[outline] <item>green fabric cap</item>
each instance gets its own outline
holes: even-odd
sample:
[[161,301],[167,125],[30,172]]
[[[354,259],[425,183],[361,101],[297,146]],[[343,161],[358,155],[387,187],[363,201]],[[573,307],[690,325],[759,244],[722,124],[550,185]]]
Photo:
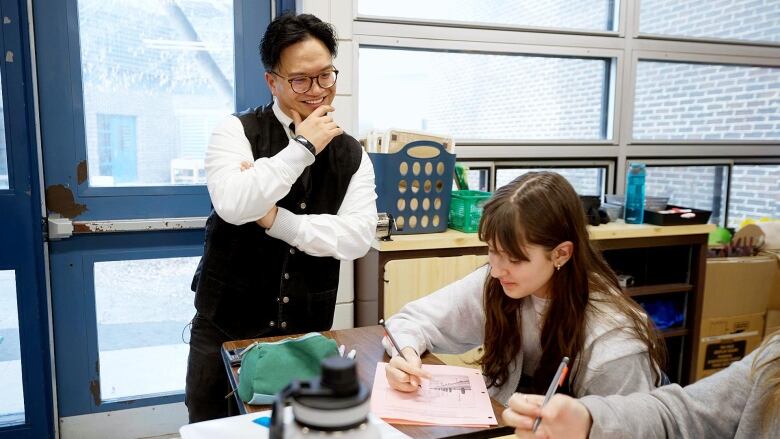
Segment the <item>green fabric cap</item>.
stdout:
[[306,380],[320,375],[320,364],[323,359],[331,356],[338,355],[338,349],[335,341],[318,333],[310,333],[298,338],[289,338],[277,342],[261,343],[253,347],[243,355],[240,367],[238,392],[242,401],[249,404],[272,404],[275,395],[294,379]]

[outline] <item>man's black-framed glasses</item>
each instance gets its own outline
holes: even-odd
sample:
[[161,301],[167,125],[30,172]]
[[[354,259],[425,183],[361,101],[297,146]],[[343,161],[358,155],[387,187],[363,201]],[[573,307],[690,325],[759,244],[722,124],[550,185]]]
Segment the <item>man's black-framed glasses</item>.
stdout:
[[287,80],[294,92],[300,94],[308,92],[312,88],[315,78],[320,88],[326,89],[334,86],[336,82],[339,71],[334,69],[319,74],[315,76],[297,76],[290,78],[281,75],[273,71],[269,72],[273,74]]

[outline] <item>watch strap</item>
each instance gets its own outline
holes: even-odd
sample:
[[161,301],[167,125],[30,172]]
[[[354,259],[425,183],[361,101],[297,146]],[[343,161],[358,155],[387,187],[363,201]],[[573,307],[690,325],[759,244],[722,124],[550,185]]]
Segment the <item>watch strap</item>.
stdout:
[[298,136],[295,136],[293,140],[294,140],[301,144],[305,147],[314,155],[316,155],[316,149],[312,143],[308,141],[305,137],[301,135],[296,135]]

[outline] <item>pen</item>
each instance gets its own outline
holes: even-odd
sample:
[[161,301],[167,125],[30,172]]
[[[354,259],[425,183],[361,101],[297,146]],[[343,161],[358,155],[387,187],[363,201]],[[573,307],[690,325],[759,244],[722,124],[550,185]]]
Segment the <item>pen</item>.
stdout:
[[403,358],[408,362],[408,360],[405,356],[401,350],[400,346],[399,346],[394,338],[389,331],[385,324],[384,319],[379,319],[379,323],[384,329],[385,334],[387,335],[391,342],[393,346],[399,353],[402,357]]
[[[549,401],[564,381],[568,370],[569,357],[564,357],[561,362],[553,378],[547,391],[541,407],[543,408]],[[536,417],[532,428],[532,432],[536,432],[541,422],[541,417]]]

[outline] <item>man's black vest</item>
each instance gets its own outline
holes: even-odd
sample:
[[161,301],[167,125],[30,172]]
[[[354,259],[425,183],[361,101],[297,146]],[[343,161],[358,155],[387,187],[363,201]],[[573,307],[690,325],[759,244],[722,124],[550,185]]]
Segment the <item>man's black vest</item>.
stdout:
[[[229,336],[235,339],[271,335],[327,330],[332,326],[339,275],[339,261],[332,257],[314,257],[299,251],[285,242],[268,236],[264,228],[253,222],[237,226],[227,223],[213,211],[206,222],[204,253],[193,280],[192,289],[196,292],[195,306],[200,316],[209,320]],[[295,214],[336,214],[343,200],[352,177],[360,165],[362,153],[360,144],[348,134],[342,134],[332,140],[295,182],[286,196],[277,202],[277,206],[285,208]],[[236,115],[241,122],[255,159],[274,156],[289,144],[285,130],[273,113],[272,105],[262,108],[250,109]]]

